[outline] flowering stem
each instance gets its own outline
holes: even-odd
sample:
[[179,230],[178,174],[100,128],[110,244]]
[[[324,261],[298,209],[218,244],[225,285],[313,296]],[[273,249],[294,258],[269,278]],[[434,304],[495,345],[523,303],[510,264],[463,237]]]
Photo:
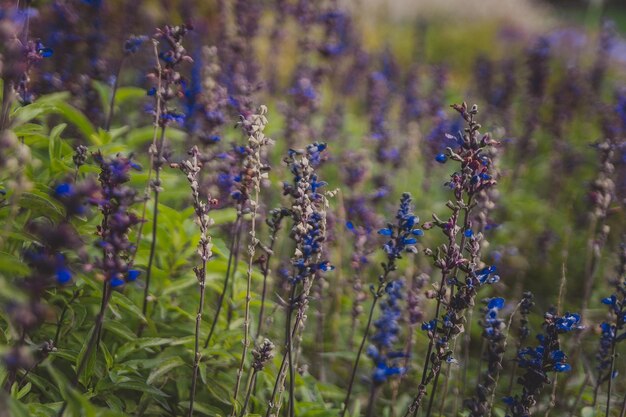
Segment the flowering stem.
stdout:
[[367,417],[371,417],[373,416],[375,403],[381,388],[378,384],[373,383],[371,388],[365,415]]
[[287,352],[283,356],[275,382],[270,400],[268,402],[268,408],[264,417],[269,417],[272,410],[275,410],[275,414],[278,414],[277,406],[274,402],[278,393],[279,389],[281,389],[284,382],[284,374],[286,370],[287,362],[291,357],[290,352],[291,348],[290,346],[293,336],[300,324],[300,318],[298,315],[293,326],[291,324],[291,318],[293,310],[292,307],[292,303],[295,298],[296,284],[291,284],[290,296],[288,302],[289,303],[288,308],[285,331],[286,349]]
[[237,270],[239,262],[241,235],[243,228],[243,222],[241,223],[241,229],[236,237],[236,242],[233,249],[234,251],[232,266],[232,270],[230,282],[230,293],[228,307],[227,311],[227,315],[226,330],[230,327],[234,311],[234,303],[236,278]]
[[5,78],[3,81],[3,96],[0,117],[0,132],[8,128],[9,120],[9,115],[12,102],[13,94],[11,83]]
[[195,326],[194,353],[193,371],[190,392],[190,403],[188,415],[190,417],[193,415],[196,387],[200,361],[201,357],[200,348],[200,329],[202,318],[205,297],[206,277],[206,269],[208,253],[207,252],[206,247],[202,248],[203,254],[203,258],[201,270],[201,276],[199,277],[200,291],[200,298]]
[[390,269],[386,268],[385,272],[378,287],[377,291],[373,293],[374,298],[369,312],[368,319],[365,329],[353,367],[347,392],[344,402],[344,406],[340,415],[342,417],[344,416],[348,408],[351,395],[358,366],[363,349],[368,337],[376,305],[380,297],[380,294],[386,283]]
[[257,374],[258,372],[257,370],[253,370],[253,372],[249,375],[246,392],[244,402],[239,417],[244,417],[246,413],[247,408],[252,392],[254,386],[255,386]]
[[[447,275],[445,271],[442,271],[442,275],[438,292],[437,299],[435,315],[435,326],[436,326],[440,314],[441,304],[444,289],[445,281]],[[431,355],[434,344],[434,335],[430,339],[425,359],[423,368],[421,381],[420,385],[424,385],[426,384],[429,359]],[[410,406],[405,416],[406,417],[410,414],[414,417],[416,417],[421,401],[421,396],[420,400],[413,404],[414,408],[412,411]]]
[[287,350],[289,365],[289,400],[288,417],[294,417],[295,399],[295,369],[293,359],[293,335],[291,329],[291,324],[293,312],[293,306],[295,299],[296,285],[292,283],[292,289],[289,301],[286,330],[287,342]]
[[[237,378],[234,393],[234,401],[237,400],[246,357],[248,352],[249,342],[250,316],[251,287],[252,283],[252,270],[256,248],[258,242],[256,236],[256,219],[258,207],[259,195],[259,188],[255,185],[255,198],[251,201],[252,209],[252,214],[250,236],[251,241],[248,247],[248,251],[249,257],[248,261],[247,276],[246,297],[244,319],[244,331],[243,350],[239,368],[237,372]],[[235,406],[231,415],[235,416]]]
[[[615,368],[616,344],[617,329],[612,341],[611,352],[611,359],[608,378],[607,396],[606,407],[606,411],[605,416],[608,417],[610,416],[610,410],[612,390],[612,384],[613,376]],[[623,416],[623,410],[622,413]]]
[[257,330],[255,339],[257,338],[262,334],[262,330],[264,315],[266,297],[267,289],[267,281],[269,273],[270,261],[273,254],[273,250],[275,245],[276,239],[277,234],[279,229],[277,227],[272,233],[270,239],[270,243],[269,250],[266,250],[266,258],[263,267],[263,283],[261,299],[261,304],[259,313]]
[[[507,343],[511,328],[512,322],[516,314],[522,303],[520,301],[516,306],[509,318],[506,329],[506,334],[503,343],[502,349],[506,352]],[[495,400],[496,390],[500,376],[500,372],[497,372],[493,386],[494,387],[491,393],[491,398],[488,404],[488,407],[486,411],[486,417],[491,417],[493,406]],[[504,358],[504,353],[500,356],[498,364],[500,366],[498,367],[501,371],[501,365]]]
[[115,79],[111,94],[109,109],[106,119],[104,127],[105,131],[110,131],[110,127],[114,112],[114,107],[116,94],[119,86],[119,78],[124,64],[126,60],[126,55],[124,55],[120,62],[115,75]]
[[[159,210],[158,209],[161,182],[160,178],[161,166],[161,162],[166,129],[164,125],[161,128],[160,138],[157,145],[157,151],[156,158],[154,162],[155,179],[153,185],[154,196],[152,230],[152,238],[148,264],[146,274],[146,280],[145,284],[142,311],[143,316],[146,317],[149,299],[149,293],[152,268],[156,251],[158,219]],[[138,336],[141,336],[145,326],[141,324],[138,331]]]
[[238,246],[241,229],[242,219],[242,211],[241,207],[238,207],[236,220],[235,221],[231,235],[233,236],[230,247],[230,251],[228,259],[226,274],[225,275],[223,287],[218,300],[217,309],[211,325],[210,331],[204,344],[204,348],[207,348],[214,333],[219,317],[223,304],[226,292],[227,292],[233,258],[233,254],[235,246]]
[[[161,104],[161,94],[155,94],[156,102],[156,106],[154,124],[152,143],[149,152],[150,158],[147,177],[148,181],[145,188],[144,195],[144,199],[141,220],[139,224],[139,228],[136,240],[135,249],[132,255],[131,263],[133,263],[141,241],[146,215],[149,197],[150,181],[152,176],[152,172],[154,164],[154,158],[157,146],[158,130],[162,111]],[[162,75],[162,68],[160,64],[158,50],[158,42],[153,39],[153,48],[156,60],[156,65],[158,73],[158,78],[157,91],[161,91]]]
[[194,355],[193,370],[190,391],[190,403],[188,416],[192,417],[194,409],[194,405],[198,374],[201,357],[200,346],[200,330],[204,308],[205,299],[206,279],[207,261],[212,256],[211,247],[211,238],[208,234],[208,229],[211,224],[211,220],[208,215],[210,205],[212,201],[209,197],[207,202],[201,201],[198,178],[202,165],[199,160],[200,154],[198,148],[194,146],[189,153],[192,157],[191,159],[183,162],[181,169],[187,176],[191,188],[194,207],[198,224],[201,232],[198,244],[198,252],[202,261],[200,268],[194,267],[193,269],[200,288],[200,297],[195,324]]
[[59,339],[64,319],[66,314],[69,307],[79,296],[81,292],[80,290],[75,290],[72,297],[64,306],[58,321],[54,339],[53,340],[53,345],[56,347],[58,344]]

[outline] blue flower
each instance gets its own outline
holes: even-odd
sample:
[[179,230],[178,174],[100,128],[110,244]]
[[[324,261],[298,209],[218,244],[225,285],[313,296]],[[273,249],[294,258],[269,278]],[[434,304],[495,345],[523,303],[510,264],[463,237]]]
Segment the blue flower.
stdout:
[[115,277],[110,280],[110,284],[112,288],[116,288],[124,285],[126,282],[122,279]]
[[435,329],[437,322],[437,321],[438,320],[434,319],[428,322],[424,322],[421,327],[422,330],[427,331],[431,331]]
[[66,267],[58,267],[55,272],[56,278],[58,283],[62,285],[68,283],[72,278],[72,274],[70,270]]
[[141,272],[142,271],[134,270],[129,270],[126,277],[127,281],[134,281],[140,276]]
[[574,330],[580,329],[583,327],[578,325],[580,321],[580,315],[574,314],[566,313],[563,317],[558,319],[556,322],[556,326],[559,331],[564,332],[568,332]]
[[402,311],[400,303],[403,299],[404,282],[400,280],[389,282],[385,287],[385,297],[380,303],[381,315],[374,323],[376,331],[371,338],[373,344],[368,348],[367,353],[374,362],[374,369],[372,378],[375,383],[383,383],[391,376],[403,374],[406,368],[398,365],[397,360],[405,357],[404,353],[391,350],[393,344],[397,341],[400,330],[399,320],[402,318]]
[[378,229],[378,234],[382,235],[383,236],[392,236],[393,232],[392,229],[388,228],[384,228],[379,230]]
[[505,301],[503,298],[497,297],[496,298],[492,298],[488,303],[487,308],[490,309],[501,309],[504,307]]
[[554,366],[554,370],[557,372],[567,372],[571,370],[571,366],[569,364],[563,363],[559,363]]
[[37,52],[43,58],[48,58],[52,56],[53,55],[53,51],[51,48],[45,47],[41,47],[43,48],[39,48]]
[[71,184],[67,183],[62,183],[58,185],[54,188],[54,193],[56,197],[70,197],[73,193],[73,188]]

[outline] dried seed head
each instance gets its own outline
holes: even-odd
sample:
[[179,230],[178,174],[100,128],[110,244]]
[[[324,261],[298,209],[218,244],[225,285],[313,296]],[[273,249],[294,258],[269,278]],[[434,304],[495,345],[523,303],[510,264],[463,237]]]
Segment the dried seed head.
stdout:
[[252,352],[254,359],[252,366],[255,371],[261,371],[264,367],[274,356],[274,344],[270,340],[266,338],[261,344],[255,348]]

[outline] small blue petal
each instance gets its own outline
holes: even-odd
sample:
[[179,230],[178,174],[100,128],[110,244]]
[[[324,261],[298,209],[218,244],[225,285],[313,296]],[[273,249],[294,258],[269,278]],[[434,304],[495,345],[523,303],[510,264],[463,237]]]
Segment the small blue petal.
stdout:
[[142,271],[136,270],[129,270],[127,274],[127,280],[130,281],[134,281],[140,276],[141,272]]
[[464,235],[465,237],[470,238],[473,236],[473,231],[471,229],[467,229],[466,231],[465,229]]
[[72,279],[72,275],[70,270],[64,267],[63,267],[56,269],[56,274],[57,282],[60,284],[65,284],[71,280]]
[[55,189],[55,195],[59,197],[63,197],[70,196],[72,193],[72,185],[68,183],[63,183],[58,185]]
[[492,298],[488,303],[487,308],[492,309],[501,309],[504,307],[505,301],[504,299],[500,297],[495,297],[497,298]]
[[38,50],[39,55],[43,58],[48,58],[52,56],[53,54],[53,50],[50,48],[45,47]]
[[557,372],[567,372],[571,370],[571,366],[569,364],[557,363],[559,364],[555,364],[554,369]]
[[125,284],[125,281],[119,278],[112,278],[110,282],[111,287],[114,288],[121,286]]
[[392,234],[392,230],[388,228],[383,228],[378,231],[378,234],[385,236],[391,236]]
[[443,164],[443,163],[447,162],[448,157],[445,154],[441,153],[437,155],[436,154],[435,160],[439,163]]

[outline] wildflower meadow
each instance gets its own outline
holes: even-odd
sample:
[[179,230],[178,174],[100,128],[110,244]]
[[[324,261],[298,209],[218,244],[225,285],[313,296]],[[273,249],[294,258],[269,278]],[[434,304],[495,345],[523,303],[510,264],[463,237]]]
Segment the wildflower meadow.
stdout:
[[441,0],[0,0],[0,417],[194,417],[436,417],[626,417],[626,86],[626,7],[619,1]]

